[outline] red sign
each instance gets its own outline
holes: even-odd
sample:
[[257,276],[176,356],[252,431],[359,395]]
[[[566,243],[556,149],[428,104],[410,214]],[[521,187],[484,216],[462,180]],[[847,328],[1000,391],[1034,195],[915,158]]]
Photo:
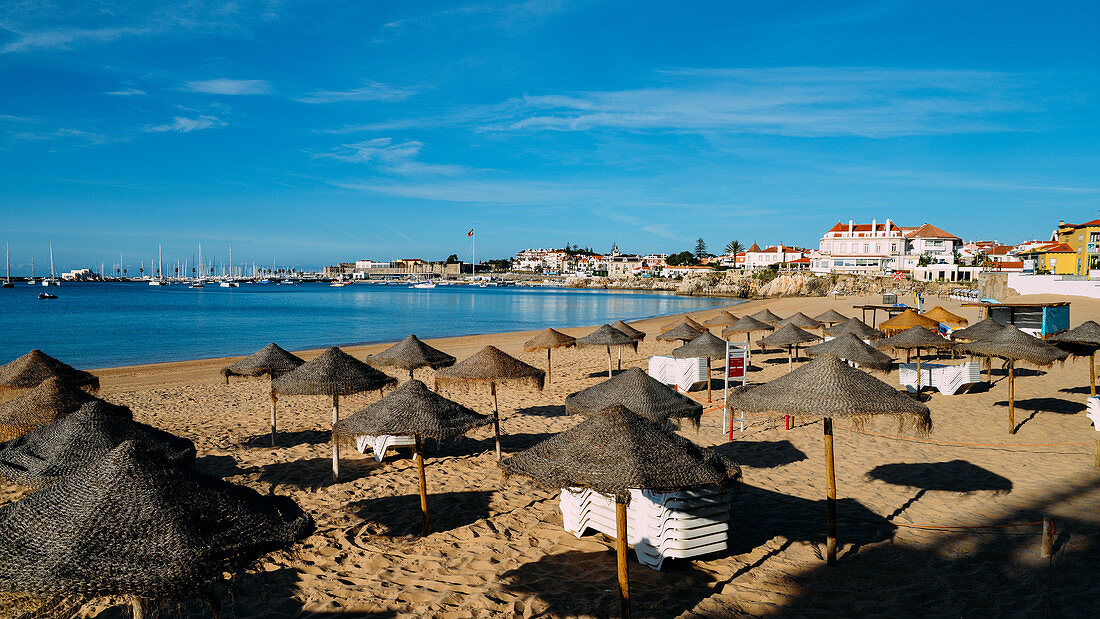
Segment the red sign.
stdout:
[[895,272],[893,276],[892,280],[898,282],[903,281],[904,277],[904,274],[900,272]]
[[744,353],[731,351],[730,358],[727,359],[727,378],[744,378],[746,375],[745,360]]

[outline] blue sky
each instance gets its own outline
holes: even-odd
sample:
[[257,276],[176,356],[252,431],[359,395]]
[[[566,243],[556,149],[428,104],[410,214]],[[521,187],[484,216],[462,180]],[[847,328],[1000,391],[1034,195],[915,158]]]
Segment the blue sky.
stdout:
[[598,2],[538,0],[510,3],[249,0],[165,2],[0,0],[0,213],[16,270],[45,263],[52,240],[59,269],[115,261],[121,251],[131,267],[163,245],[166,258],[190,258],[198,244],[221,261],[232,244],[235,261],[307,267],[353,258],[470,256],[466,231],[476,226],[479,257],[505,257],[526,246],[590,245],[600,250],[681,251],[701,236],[714,249],[736,240],[815,246],[823,231],[840,219],[892,218],[904,224],[933,223],[963,237],[1018,241],[1047,235],[1060,218],[1076,221],[1100,217],[1097,10],[1095,3],[971,2]]

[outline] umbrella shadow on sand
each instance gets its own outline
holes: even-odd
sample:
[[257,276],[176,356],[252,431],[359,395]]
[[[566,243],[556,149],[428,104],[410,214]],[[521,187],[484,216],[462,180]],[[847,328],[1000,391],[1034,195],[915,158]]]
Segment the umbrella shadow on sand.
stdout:
[[[536,561],[524,564],[500,575],[504,588],[519,595],[533,594],[547,606],[538,616],[617,616],[619,609],[618,593],[615,586],[617,565],[614,550],[593,552],[571,551],[548,554]],[[695,568],[689,561],[666,560],[661,570],[653,570],[637,562],[630,550],[628,562],[632,612],[640,617],[675,617],[715,592],[712,576]]]
[[[360,500],[348,504],[345,509],[363,520],[365,524],[363,528],[367,534],[397,537],[420,534],[422,529],[422,517],[419,494],[379,497]],[[492,492],[486,491],[458,491],[454,492],[432,493],[427,496],[429,505],[433,508],[431,526],[433,532],[443,532],[469,525],[488,516]]]
[[194,469],[202,473],[216,477],[223,478],[239,474],[244,471],[238,467],[238,463],[234,457],[230,455],[207,455],[196,458],[194,465]]
[[[299,488],[312,490],[332,484],[332,459],[327,457],[321,457],[292,461],[271,463],[246,469],[244,473],[259,473],[257,481],[280,485],[291,485]],[[349,458],[341,462],[343,478],[350,480],[369,475],[373,471],[384,466],[368,456]],[[344,469],[346,463],[346,474]]]
[[895,518],[931,490],[968,494],[973,492],[986,491],[996,494],[1005,494],[1012,491],[1013,485],[1011,480],[986,469],[963,460],[954,460],[947,462],[917,463],[894,463],[877,466],[866,474],[868,478],[885,482],[889,484],[910,487],[918,489],[915,495],[891,514],[888,518]]
[[[495,449],[495,440],[493,436],[479,439],[467,436],[462,436],[441,444],[431,441],[426,441],[425,453],[429,460],[434,457],[457,456],[474,456]],[[555,433],[507,433],[507,418],[502,423],[501,445],[504,452],[515,452],[524,450],[552,436]]]
[[796,447],[788,439],[778,441],[735,441],[724,443],[711,449],[726,456],[741,465],[753,468],[773,468],[805,460],[809,457]]
[[515,414],[520,415],[543,417],[563,417],[567,416],[564,405],[541,405],[515,409]]
[[[279,431],[276,436],[276,447],[292,447],[302,445],[312,445],[329,443],[331,439],[331,431],[311,430],[289,432]],[[241,440],[240,445],[246,447],[272,449],[270,431],[260,434],[248,436]]]
[[[1015,427],[1016,432],[1040,413],[1052,413],[1064,415],[1074,415],[1087,409],[1084,403],[1053,397],[1039,397],[1015,400],[1015,408],[1022,411],[1032,411],[1027,417],[1017,423]],[[1006,400],[994,401],[994,406],[1007,408],[1010,403]]]

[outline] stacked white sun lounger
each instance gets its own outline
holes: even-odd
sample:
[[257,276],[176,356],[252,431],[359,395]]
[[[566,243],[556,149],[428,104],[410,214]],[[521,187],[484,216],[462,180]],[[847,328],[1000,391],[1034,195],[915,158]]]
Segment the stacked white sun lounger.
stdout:
[[[660,493],[644,490],[632,489],[627,509],[627,542],[634,547],[640,563],[659,571],[665,558],[687,558],[726,550],[729,527],[731,498],[730,490],[722,488],[707,488],[694,490]],[[562,489],[560,501],[565,529],[580,538],[588,528],[616,537],[615,502],[613,498],[588,489]]]
[[705,358],[691,358],[679,359],[669,356],[651,356],[649,359],[648,374],[655,379],[666,385],[674,385],[682,391],[687,391],[697,384],[705,384],[708,378],[707,373],[707,363]]
[[380,435],[360,435],[356,437],[356,446],[359,452],[365,454],[368,448],[373,450],[375,461],[382,462],[387,450],[392,447],[411,446],[415,445],[414,437],[410,436]]
[[[921,363],[921,385],[935,388],[945,395],[955,395],[967,392],[981,381],[980,372],[980,364],[976,362],[965,362],[960,364],[952,365]],[[899,383],[912,393],[916,391],[917,378],[916,363],[899,364]]]

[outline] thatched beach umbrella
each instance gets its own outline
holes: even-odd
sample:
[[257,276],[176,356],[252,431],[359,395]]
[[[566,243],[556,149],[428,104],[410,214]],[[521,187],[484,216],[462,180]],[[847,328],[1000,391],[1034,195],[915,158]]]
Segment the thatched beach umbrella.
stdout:
[[132,413],[128,408],[110,404],[101,400],[96,400],[83,405],[80,409],[53,422],[0,445],[0,477],[22,486],[37,488],[49,485],[96,460],[126,441],[135,441],[162,460],[186,465],[194,462],[196,450],[192,441],[132,420]]
[[639,341],[633,337],[606,324],[586,336],[576,339],[576,345],[583,347],[594,346],[601,346],[606,347],[608,359],[608,376],[611,377],[613,373],[611,349],[616,348],[620,353],[620,370],[621,368],[621,348],[629,347],[636,351],[638,347]]
[[417,462],[424,536],[430,532],[422,440],[426,437],[442,442],[466,433],[473,428],[489,424],[493,420],[488,416],[479,414],[430,390],[422,381],[411,379],[377,402],[371,404],[336,424],[333,435],[338,439],[353,440],[359,436],[401,435],[414,437],[414,457]]
[[817,316],[813,319],[830,326],[842,323],[848,320],[848,317],[840,313],[833,309],[830,309]]
[[655,422],[665,422],[671,418],[688,419],[697,427],[703,412],[702,405],[648,375],[645,371],[635,367],[628,369],[611,379],[567,396],[565,403],[565,414],[593,415],[610,406],[618,404],[626,407],[636,414]]
[[939,330],[939,324],[937,321],[927,318],[910,309],[906,309],[905,311],[879,324],[878,329],[888,336],[907,330],[915,326],[920,326],[932,330]]
[[83,405],[97,399],[83,390],[57,378],[49,378],[35,387],[0,405],[0,442],[7,441],[50,423],[77,410]]
[[869,326],[865,323],[854,317],[850,317],[846,321],[825,329],[825,334],[831,336],[837,337],[846,333],[850,333],[863,340],[874,340],[883,338],[884,334],[880,331]]
[[857,364],[859,367],[877,370],[887,371],[892,367],[893,358],[871,346],[851,333],[847,333],[831,340],[805,348],[805,352],[809,357],[814,358],[827,354],[832,354],[843,360]]
[[0,391],[26,389],[32,388],[49,378],[57,378],[69,384],[83,388],[93,393],[99,389],[99,379],[89,372],[78,370],[44,353],[38,349],[33,349],[28,353],[0,367]]
[[712,399],[711,378],[711,359],[725,358],[727,347],[727,342],[715,336],[708,331],[680,347],[672,350],[672,356],[676,358],[707,358],[707,386],[708,400]]
[[751,336],[752,332],[761,331],[770,331],[774,330],[774,326],[748,316],[741,318],[734,324],[724,329],[721,333],[723,339],[729,340],[733,335],[741,333],[746,333],[747,345],[751,350]]
[[803,330],[793,324],[787,324],[759,340],[760,345],[786,347],[788,352],[788,372],[792,371],[793,367],[793,349],[799,344],[820,341],[820,337]]
[[941,306],[937,305],[932,309],[922,314],[925,317],[935,321],[941,324],[953,325],[959,327],[964,327],[968,324],[967,320],[945,309]]
[[775,326],[783,319],[768,309],[764,309],[750,316],[761,322]]
[[685,323],[681,323],[675,327],[656,336],[656,339],[666,341],[678,341],[687,342],[695,339],[708,330],[705,326],[701,330]]
[[[331,347],[315,358],[292,371],[272,379],[272,388],[275,392],[288,395],[317,395],[332,396],[332,421],[333,427],[339,420],[339,397],[367,391],[381,390],[383,386],[397,384],[395,379],[373,368],[336,347]],[[334,482],[339,480],[339,442],[333,439],[332,444]]]
[[680,325],[685,324],[696,330],[701,332],[707,330],[706,326],[686,315],[681,315],[675,319],[662,325],[661,324],[660,332],[665,332],[674,329]]
[[[270,380],[285,373],[296,369],[305,363],[302,359],[273,343],[270,343],[261,350],[224,369],[223,373],[228,385],[230,376],[242,376],[247,377],[268,376]],[[277,395],[274,388],[270,388],[270,413],[271,443],[274,448],[276,442],[276,419]]]
[[411,334],[401,341],[384,351],[367,357],[366,362],[370,365],[377,368],[387,367],[407,371],[411,380],[414,370],[423,367],[429,367],[436,370],[454,365],[456,358],[421,341],[415,335]]
[[451,367],[443,369],[436,373],[435,381],[437,388],[442,384],[455,383],[489,383],[494,408],[493,415],[496,455],[499,462],[501,455],[499,411],[496,389],[498,384],[515,384],[531,386],[542,391],[545,373],[541,370],[525,363],[501,351],[493,346],[486,346],[470,357]]
[[775,325],[778,328],[791,324],[801,329],[814,329],[823,327],[822,322],[807,316],[803,312],[798,312],[788,317],[783,319]]
[[549,488],[586,488],[614,498],[616,503],[616,551],[621,616],[630,617],[627,559],[627,502],[632,488],[664,492],[704,487],[728,487],[737,483],[742,473],[735,463],[716,452],[703,448],[622,406],[611,406],[583,422],[503,461],[501,465],[507,473],[524,475]]
[[941,337],[938,333],[921,326],[914,326],[902,332],[877,342],[876,346],[881,349],[886,348],[897,350],[905,350],[908,356],[909,351],[916,350],[917,370],[917,379],[916,388],[918,395],[922,389],[921,379],[921,358],[920,353],[922,349],[943,350],[952,348],[955,344],[951,340]]
[[532,338],[524,343],[524,350],[528,352],[545,349],[547,356],[546,383],[552,382],[552,365],[551,350],[555,348],[566,348],[576,346],[576,338],[563,333],[552,328],[547,328],[537,334]]
[[100,457],[93,466],[82,466],[53,485],[0,508],[0,591],[45,597],[129,597],[136,617],[144,616],[145,601],[205,597],[215,610],[219,607],[208,587],[222,580],[224,572],[237,572],[269,552],[284,549],[313,532],[313,521],[291,498],[261,495],[254,490],[199,473],[164,460],[135,441],[127,441]]
[[640,341],[643,341],[647,334],[620,320],[610,326]]
[[709,319],[703,321],[703,325],[710,327],[724,327],[729,326],[737,322],[738,317],[725,310],[724,310]]
[[[953,331],[949,336],[953,341],[962,342],[970,342],[982,340],[989,337],[1003,329],[1004,325],[992,318],[986,318],[971,326],[961,329]],[[985,356],[984,361],[987,382],[991,382],[991,359]]]
[[1068,357],[1067,353],[1050,344],[1025,333],[1014,326],[1006,326],[1001,330],[986,339],[959,345],[959,349],[967,353],[989,357],[995,357],[1007,360],[1009,384],[1009,394],[1008,398],[1009,408],[1010,434],[1015,434],[1016,430],[1014,419],[1014,367],[1017,362],[1023,362],[1041,366],[1050,366],[1056,361],[1061,361]]
[[1051,342],[1059,348],[1074,356],[1088,356],[1090,361],[1090,396],[1096,396],[1096,382],[1095,355],[1100,346],[1100,324],[1090,320],[1074,328],[1050,337],[1047,341]]
[[834,355],[825,354],[786,375],[762,385],[737,389],[730,394],[727,405],[731,412],[735,409],[777,417],[784,415],[798,415],[822,419],[826,462],[827,514],[827,563],[831,566],[836,564],[836,498],[832,422],[834,418],[850,418],[857,427],[876,416],[890,416],[897,419],[900,430],[913,429],[926,435],[932,429],[932,420],[927,406],[860,370],[852,367]]

